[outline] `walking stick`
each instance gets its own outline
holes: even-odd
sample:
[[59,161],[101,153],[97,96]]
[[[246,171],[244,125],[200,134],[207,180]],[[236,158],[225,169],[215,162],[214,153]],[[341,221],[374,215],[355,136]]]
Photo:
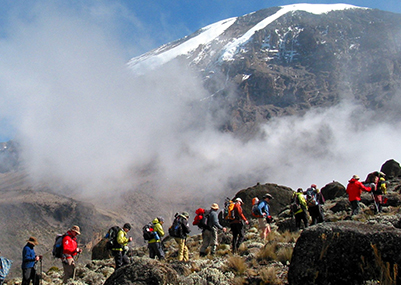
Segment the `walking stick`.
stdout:
[[40,284],[42,285],[43,273],[42,261],[42,257],[40,255]]

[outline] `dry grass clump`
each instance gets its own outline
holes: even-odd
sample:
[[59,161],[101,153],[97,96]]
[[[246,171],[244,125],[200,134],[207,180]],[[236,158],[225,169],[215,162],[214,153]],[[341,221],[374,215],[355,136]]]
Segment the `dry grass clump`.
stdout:
[[281,247],[277,250],[276,254],[277,256],[277,260],[284,264],[289,263],[291,260],[292,255],[293,251],[293,248],[291,247]]
[[376,266],[380,268],[381,275],[379,280],[380,284],[387,285],[395,285],[397,282],[398,269],[398,265],[396,264],[395,263],[392,267],[389,262],[385,262],[383,261],[380,253],[376,245],[371,244],[371,246],[374,252]]
[[243,275],[247,269],[247,265],[244,259],[239,256],[235,255],[228,258],[226,263],[227,269],[231,271],[237,276]]
[[260,272],[260,276],[263,282],[265,282],[262,284],[284,284],[282,280],[280,280],[277,276],[277,272],[276,268],[272,267],[266,267],[268,268],[263,268]]
[[301,233],[299,232],[291,232],[287,230],[281,234],[281,240],[278,240],[278,241],[286,243],[295,243],[299,237]]
[[235,285],[242,285],[247,283],[245,278],[240,276],[236,276],[232,281],[232,283],[230,284]]
[[262,248],[260,250],[257,255],[257,259],[260,260],[266,260],[270,261],[273,260],[277,260],[277,256],[276,252],[277,248],[277,242],[275,241],[268,243]]

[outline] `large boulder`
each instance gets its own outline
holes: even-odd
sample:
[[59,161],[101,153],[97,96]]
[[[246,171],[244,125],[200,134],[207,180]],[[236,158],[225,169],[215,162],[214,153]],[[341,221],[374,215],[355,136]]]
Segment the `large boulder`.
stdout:
[[332,200],[338,197],[342,197],[347,196],[346,191],[346,189],[341,183],[334,181],[324,186],[321,190],[321,191],[323,195],[326,200]]
[[132,257],[132,263],[120,268],[113,273],[106,281],[103,285],[130,285],[137,284],[135,285],[160,284],[158,285],[166,284],[178,284],[178,273],[167,264],[159,262],[159,261],[143,257]]
[[400,175],[401,175],[401,169],[400,164],[393,159],[389,159],[391,160],[388,160],[383,164],[381,168],[381,172],[385,173],[387,179],[391,179]]
[[342,221],[343,222],[318,224],[303,231],[297,242],[293,252],[288,274],[288,280],[290,285],[321,284],[363,284],[367,280],[379,280],[384,281],[383,272],[389,272],[389,276],[394,277],[393,268],[397,267],[400,260],[401,246],[401,230],[393,227],[375,223],[369,224],[360,222]]
[[257,183],[255,186],[251,187],[241,190],[236,194],[234,198],[240,197],[244,203],[243,210],[244,214],[247,218],[251,218],[252,199],[255,197],[262,198],[264,194],[269,193],[275,198],[269,202],[271,214],[276,215],[284,208],[290,204],[291,198],[294,192],[291,188],[284,186],[279,185],[270,183],[265,184],[261,184]]

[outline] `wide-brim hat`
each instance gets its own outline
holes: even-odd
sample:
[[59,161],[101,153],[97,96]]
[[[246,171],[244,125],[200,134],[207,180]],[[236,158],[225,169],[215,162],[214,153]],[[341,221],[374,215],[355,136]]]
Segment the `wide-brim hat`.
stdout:
[[75,225],[73,227],[72,225],[71,231],[76,232],[79,236],[81,234],[80,231],[80,230],[79,226]]
[[220,209],[219,208],[219,205],[217,203],[213,203],[211,206],[211,209],[216,210]]
[[35,237],[31,237],[26,241],[29,243],[33,245],[38,245],[39,244],[36,238]]
[[270,194],[265,194],[263,197],[263,199],[269,198],[270,199],[274,199],[272,195]]

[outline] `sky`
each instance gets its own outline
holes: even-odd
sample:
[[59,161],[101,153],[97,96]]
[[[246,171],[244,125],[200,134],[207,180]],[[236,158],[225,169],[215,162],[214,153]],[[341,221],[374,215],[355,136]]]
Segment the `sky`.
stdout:
[[[272,121],[264,127],[269,139],[244,143],[225,133],[218,132],[206,114],[194,108],[192,102],[208,96],[194,73],[181,66],[172,65],[140,80],[133,78],[126,65],[129,59],[194,32],[200,28],[226,18],[239,16],[269,7],[306,2],[292,1],[108,1],[103,0],[91,1],[3,0],[0,15],[0,140],[18,139],[24,148],[24,157],[32,177],[69,183],[75,186],[76,192],[88,197],[102,193],[110,193],[110,189],[126,189],[139,186],[151,179],[145,174],[151,172],[159,191],[201,190],[207,193],[226,191],[233,185],[238,188],[269,182],[296,188],[315,183],[320,187],[334,179],[345,183],[354,173],[361,176],[380,167],[387,160],[401,155],[395,151],[401,134],[392,133],[393,139],[387,135],[399,125],[375,124],[373,128],[382,131],[388,145],[383,146],[382,141],[371,137],[366,131],[366,122],[375,119],[350,103],[326,110],[314,110],[304,116]],[[401,13],[399,1],[343,1],[343,3]],[[308,3],[339,3],[334,1],[309,1]],[[381,154],[365,156],[373,150]],[[355,118],[355,112],[362,113],[361,118]],[[353,122],[351,129],[345,122]],[[314,138],[311,148],[309,138]]]

